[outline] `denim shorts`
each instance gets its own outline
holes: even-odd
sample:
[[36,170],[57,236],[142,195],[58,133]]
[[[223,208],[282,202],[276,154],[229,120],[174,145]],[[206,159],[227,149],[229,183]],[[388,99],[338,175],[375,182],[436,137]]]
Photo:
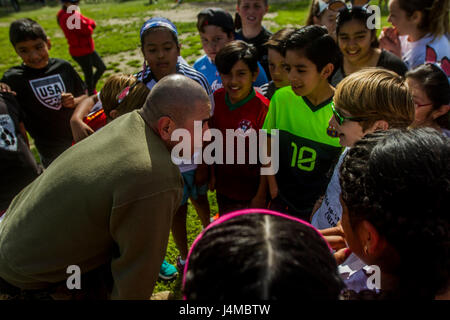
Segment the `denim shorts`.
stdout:
[[194,181],[196,169],[185,172],[182,175],[184,182],[183,196],[181,205],[182,205],[186,204],[189,198],[191,198],[195,200],[197,199],[199,195],[206,195],[207,193],[208,188],[207,184],[200,186],[195,185]]

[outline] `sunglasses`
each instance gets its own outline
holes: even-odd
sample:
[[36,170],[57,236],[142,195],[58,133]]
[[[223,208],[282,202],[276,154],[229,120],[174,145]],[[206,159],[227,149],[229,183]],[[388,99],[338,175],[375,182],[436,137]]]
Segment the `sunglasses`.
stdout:
[[370,118],[364,117],[346,117],[341,115],[336,109],[334,103],[331,104],[333,114],[336,120],[340,126],[344,123],[345,120],[349,121],[360,122],[368,120]]
[[127,97],[132,90],[140,81],[138,80],[135,82],[130,86],[125,87],[116,97],[116,98],[118,105]]
[[347,2],[343,0],[331,0],[328,4],[328,9],[332,10],[333,11],[338,12],[342,10],[347,10],[351,11],[354,8],[359,8],[363,10],[367,8],[369,1],[365,0],[357,0],[349,1],[349,3],[345,3]]

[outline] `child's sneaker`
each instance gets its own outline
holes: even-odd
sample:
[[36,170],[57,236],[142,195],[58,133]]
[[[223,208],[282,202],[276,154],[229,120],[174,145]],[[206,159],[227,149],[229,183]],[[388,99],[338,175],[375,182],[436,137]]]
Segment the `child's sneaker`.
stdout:
[[170,280],[176,277],[178,274],[176,267],[170,264],[165,260],[164,260],[159,273],[159,277],[164,280]]
[[178,270],[182,273],[184,272],[184,268],[185,266],[186,260],[182,260],[180,255],[179,257],[178,255],[177,260],[177,266]]

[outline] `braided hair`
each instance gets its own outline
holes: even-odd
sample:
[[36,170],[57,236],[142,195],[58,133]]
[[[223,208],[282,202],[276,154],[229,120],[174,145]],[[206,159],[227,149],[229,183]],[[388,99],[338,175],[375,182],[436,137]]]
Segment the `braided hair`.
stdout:
[[[355,144],[346,156],[340,169],[341,197],[348,209],[349,220],[353,231],[361,221],[369,221],[381,236],[393,247],[399,257],[399,264],[393,269],[398,281],[398,286],[394,295],[403,298],[420,298],[433,299],[436,295],[444,292],[448,288],[450,267],[449,250],[450,246],[449,229],[450,187],[450,144],[448,139],[433,129],[422,128],[409,130],[392,130],[370,134]],[[425,275],[422,270],[428,270]]]

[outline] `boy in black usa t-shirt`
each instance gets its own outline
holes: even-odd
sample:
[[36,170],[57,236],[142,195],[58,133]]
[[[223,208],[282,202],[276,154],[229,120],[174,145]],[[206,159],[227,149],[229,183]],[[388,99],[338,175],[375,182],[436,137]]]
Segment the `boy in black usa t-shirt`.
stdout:
[[22,114],[16,100],[12,94],[8,93],[0,93],[0,174],[1,178],[0,189],[0,218],[8,207],[13,198],[27,185],[37,177],[41,170],[38,166],[27,144],[26,132],[25,132],[22,121]]
[[22,65],[10,68],[3,76],[1,82],[6,83],[12,91],[16,92],[19,105],[25,116],[24,123],[27,130],[33,138],[40,155],[42,163],[46,167],[72,144],[72,135],[69,122],[74,109],[79,102],[87,96],[85,86],[81,79],[69,62],[59,59],[49,58],[48,50],[52,47],[42,27],[34,21],[26,18],[14,21],[10,27],[10,40],[16,52],[23,61]]

